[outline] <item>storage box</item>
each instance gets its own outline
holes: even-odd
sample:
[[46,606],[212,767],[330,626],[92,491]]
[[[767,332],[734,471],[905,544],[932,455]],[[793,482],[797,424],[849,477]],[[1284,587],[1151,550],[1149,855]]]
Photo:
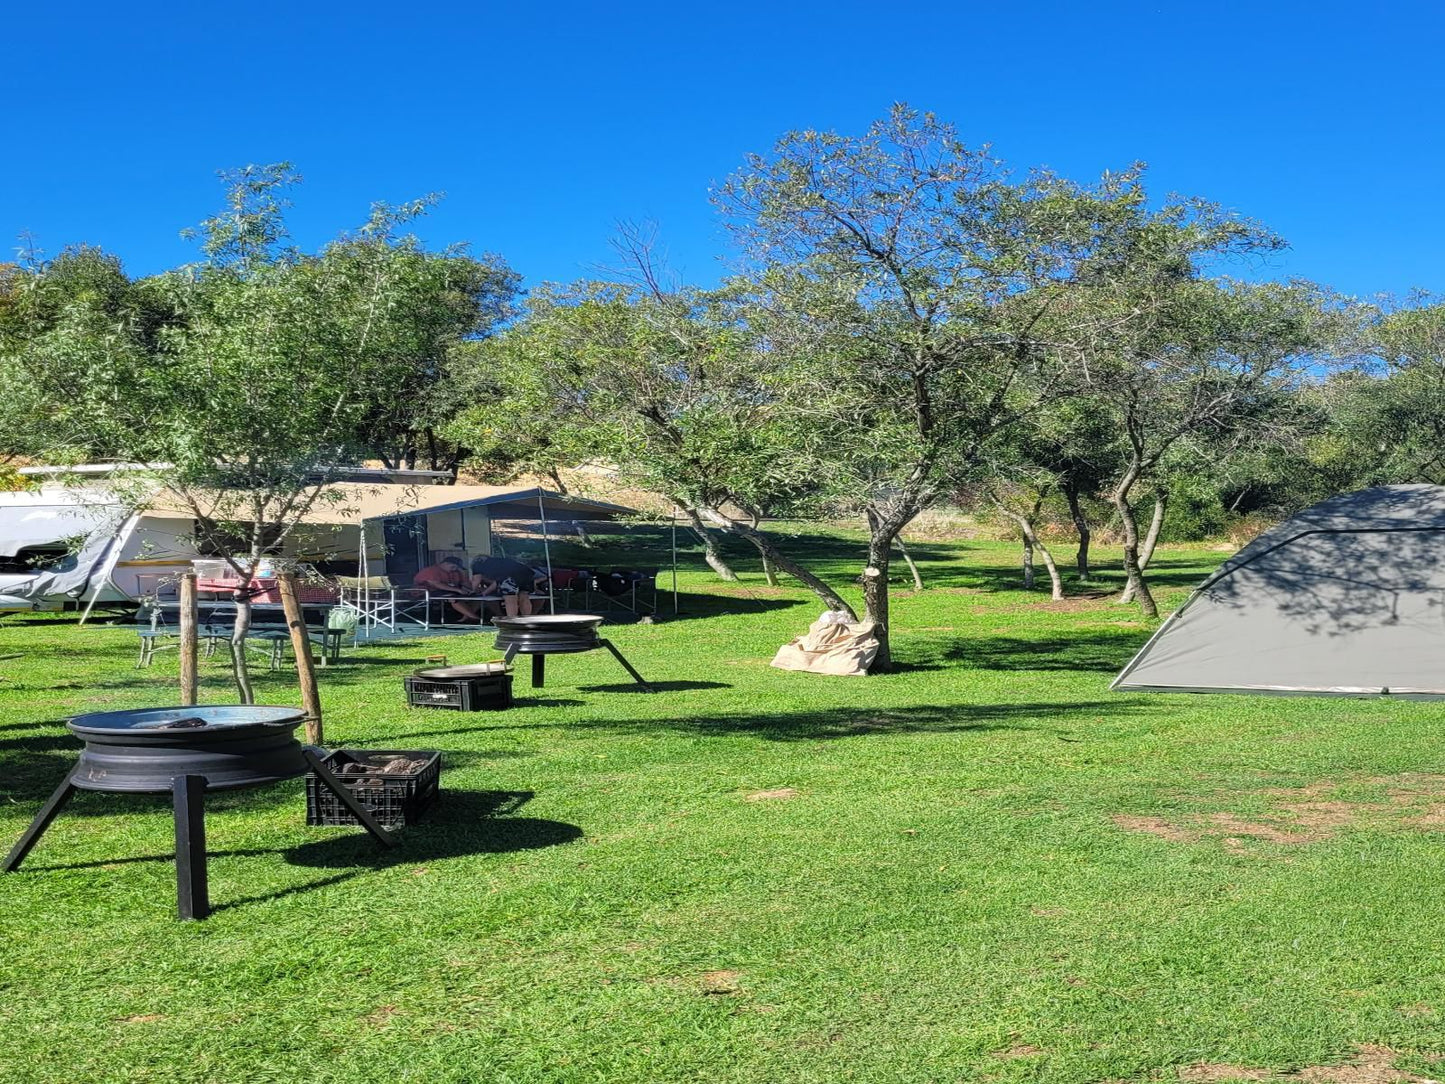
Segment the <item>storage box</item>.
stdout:
[[503,710],[513,706],[512,675],[500,664],[486,664],[476,667],[457,667],[418,671],[403,680],[409,707],[447,708],[460,711]]
[[[440,752],[408,750],[372,750],[340,749],[329,754],[323,762],[364,808],[386,827],[411,824],[439,797]],[[307,774],[307,824],[311,826],[355,825],[359,823],[338,797],[322,784],[313,771]],[[347,764],[381,764],[398,757],[425,761],[421,767],[407,772],[372,772],[364,774],[346,774]]]

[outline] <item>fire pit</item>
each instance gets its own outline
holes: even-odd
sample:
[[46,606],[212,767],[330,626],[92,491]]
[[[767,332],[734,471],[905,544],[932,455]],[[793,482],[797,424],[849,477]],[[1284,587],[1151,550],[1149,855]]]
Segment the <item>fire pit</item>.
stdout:
[[643,689],[649,692],[655,691],[609,640],[598,636],[597,628],[604,619],[603,615],[583,614],[559,614],[492,618],[497,631],[495,646],[504,651],[504,660],[509,663],[520,653],[532,656],[532,688],[541,688],[544,684],[546,655],[579,653],[606,648]]
[[204,918],[209,912],[204,823],[204,794],[207,789],[224,790],[260,786],[314,772],[375,838],[388,846],[396,842],[324,764],[325,752],[301,744],[294,734],[305,718],[301,711],[289,707],[227,705],[179,707],[106,712],[77,716],[68,722],[69,729],[85,743],[79,759],[0,866],[5,873],[16,869],[77,789],[121,793],[173,793],[179,912],[182,918]]
[[172,779],[187,775],[204,776],[207,789],[218,790],[262,785],[304,774],[308,767],[295,731],[304,720],[304,713],[294,708],[253,706],[206,706],[95,713],[76,717],[66,725],[86,743],[70,780],[79,789],[135,793],[162,793],[172,790]]

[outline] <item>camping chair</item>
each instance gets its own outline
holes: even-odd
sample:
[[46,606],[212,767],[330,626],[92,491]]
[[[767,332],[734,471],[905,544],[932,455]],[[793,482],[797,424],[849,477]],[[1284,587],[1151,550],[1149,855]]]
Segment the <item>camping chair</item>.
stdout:
[[412,616],[416,600],[405,597],[398,601],[398,586],[387,576],[336,577],[340,588],[340,608],[355,611],[358,626],[369,630],[379,625],[394,631],[400,618]]

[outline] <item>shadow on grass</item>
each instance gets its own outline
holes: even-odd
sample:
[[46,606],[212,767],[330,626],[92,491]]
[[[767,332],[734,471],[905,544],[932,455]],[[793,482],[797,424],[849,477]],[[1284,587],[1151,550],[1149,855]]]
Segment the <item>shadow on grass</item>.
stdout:
[[[358,827],[315,829],[330,836],[287,848],[244,848],[210,851],[210,859],[282,855],[289,865],[314,869],[339,871],[321,879],[213,904],[213,912],[281,899],[350,880],[381,869],[473,855],[514,853],[559,845],[583,838],[583,829],[567,823],[536,818],[511,816],[534,796],[530,791],[456,791],[443,789],[438,803],[415,824],[402,831],[398,847],[382,848]],[[174,862],[174,854],[166,853],[71,863],[27,864],[21,872],[38,874],[50,871],[98,869],[131,864]]]
[[1148,638],[1148,630],[1135,632],[1106,633],[1040,638],[1020,638],[1001,636],[961,638],[945,645],[937,655],[908,665],[928,668],[941,662],[975,669],[999,671],[1077,671],[1114,674],[1123,668]]
[[1144,710],[1141,705],[1122,699],[1061,702],[1030,702],[988,705],[914,705],[896,708],[841,708],[794,712],[762,712],[743,715],[693,715],[683,718],[580,721],[556,725],[578,730],[605,730],[631,734],[669,730],[705,737],[748,735],[771,741],[809,741],[920,733],[964,733],[1003,730],[1058,732],[1066,728],[1056,724],[1078,715],[1092,718],[1125,716]]
[[[713,681],[685,680],[653,681],[648,683],[655,692],[672,692],[705,689],[725,689],[734,688],[731,684]],[[644,689],[634,682],[625,683],[578,686],[579,691],[590,693],[646,693]]]

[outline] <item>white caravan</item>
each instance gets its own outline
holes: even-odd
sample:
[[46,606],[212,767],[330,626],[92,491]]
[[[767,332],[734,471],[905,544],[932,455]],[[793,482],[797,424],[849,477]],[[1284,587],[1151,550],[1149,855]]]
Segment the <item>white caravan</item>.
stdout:
[[193,523],[188,519],[149,512],[133,512],[113,494],[101,488],[54,485],[34,490],[0,493],[0,610],[59,610],[67,604],[124,604],[156,592],[158,586],[190,568],[190,562],[198,556],[192,539]]

